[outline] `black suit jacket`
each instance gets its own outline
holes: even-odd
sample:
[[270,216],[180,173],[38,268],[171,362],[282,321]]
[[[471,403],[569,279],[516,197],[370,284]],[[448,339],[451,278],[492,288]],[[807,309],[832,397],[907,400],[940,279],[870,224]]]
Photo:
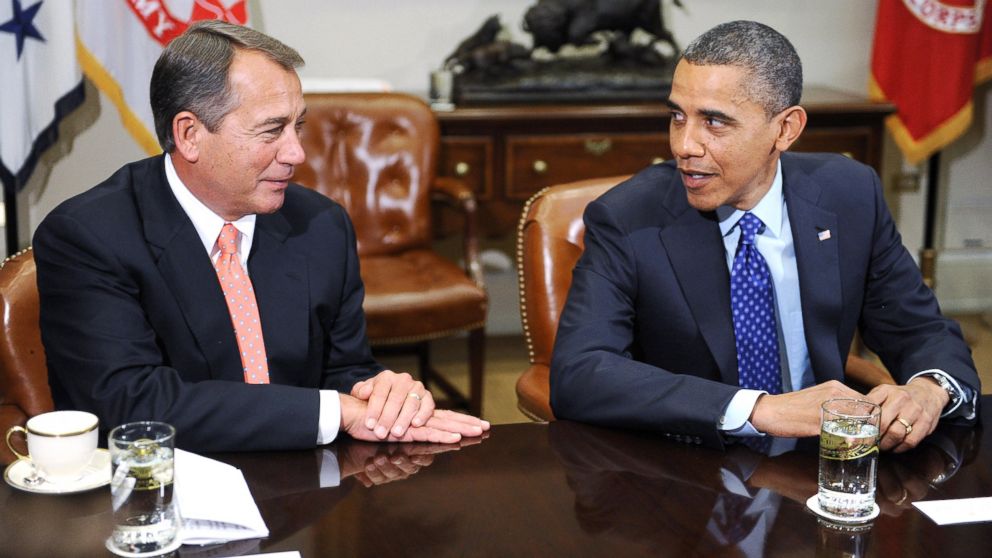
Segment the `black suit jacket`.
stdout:
[[[723,446],[716,424],[739,387],[725,248],[715,214],[692,209],[673,161],[649,168],[604,194],[585,209],[585,249],[573,273],[573,282],[560,321],[551,367],[551,403],[555,416],[608,425],[659,429],[698,443]],[[844,380],[844,365],[855,331],[860,327],[866,345],[878,354],[900,384],[917,372],[938,367],[980,393],[980,386],[973,362],[956,323],[941,316],[936,300],[903,245],[883,198],[878,178],[871,168],[841,156],[785,153],[781,156],[784,194],[795,244],[804,329],[815,381]],[[821,241],[821,231],[830,231],[830,238]]]
[[271,385],[245,385],[233,328],[213,266],[193,225],[170,190],[165,177],[163,156],[128,164],[100,185],[63,203],[44,219],[34,237],[41,306],[41,325],[53,397],[57,407],[87,410],[99,415],[102,429],[135,420],[161,420],[175,425],[179,446],[202,451],[303,448],[316,445],[320,388],[343,390],[381,370],[368,349],[362,305],[364,295],[352,226],[343,208],[320,194],[291,184],[282,208],[272,215],[258,215],[248,269],[257,298],[270,372]]

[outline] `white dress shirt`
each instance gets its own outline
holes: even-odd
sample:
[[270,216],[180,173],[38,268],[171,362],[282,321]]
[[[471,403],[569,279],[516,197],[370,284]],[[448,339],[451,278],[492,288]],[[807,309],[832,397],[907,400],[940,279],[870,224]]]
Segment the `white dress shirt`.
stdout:
[[[190,219],[204,247],[212,262],[216,262],[220,252],[215,243],[223,227],[227,222],[206,206],[189,191],[176,172],[170,154],[165,154],[165,172],[168,183],[179,204]],[[340,428],[341,414],[338,392],[334,390],[319,390],[319,413],[317,445],[328,444],[334,440]],[[239,245],[238,256],[243,270],[248,273],[247,261],[252,246],[257,215],[251,214],[232,222],[239,233],[238,238]]]
[[[783,195],[781,164],[780,160],[777,164],[775,177],[769,190],[750,212],[760,219],[765,226],[755,237],[755,246],[767,262],[772,279],[776,305],[776,323],[783,364],[782,386],[784,392],[807,388],[815,383],[810,363],[803,324],[795,250],[789,218]],[[720,428],[736,435],[753,435],[760,434],[747,422],[758,398],[765,391],[742,389],[734,396],[725,413]],[[716,211],[725,246],[727,265],[731,270],[741,234],[738,222],[746,212],[729,206],[722,206]]]

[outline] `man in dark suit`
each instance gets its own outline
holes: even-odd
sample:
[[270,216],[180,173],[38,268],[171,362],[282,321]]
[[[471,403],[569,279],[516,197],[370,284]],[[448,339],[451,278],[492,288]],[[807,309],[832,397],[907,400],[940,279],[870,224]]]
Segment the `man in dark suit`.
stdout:
[[720,447],[731,437],[818,435],[820,403],[834,397],[860,397],[843,383],[846,358],[856,329],[860,329],[866,345],[877,353],[899,384],[874,388],[866,397],[881,406],[881,448],[901,451],[917,445],[944,417],[973,421],[980,387],[973,361],[956,324],[941,315],[936,301],[904,247],[883,199],[878,177],[870,168],[841,156],[785,153],[806,126],[806,112],[799,105],[803,76],[799,57],[787,39],[763,24],[739,21],[716,26],[689,45],[676,66],[670,98],[672,161],[650,167],[591,203],[585,212],[585,250],[574,271],[572,286],[561,317],[551,368],[551,405],[557,417],[610,425],[659,430],[685,441]]
[[296,68],[304,62],[293,49],[257,31],[217,21],[196,23],[164,49],[152,75],[151,95],[156,131],[165,154],[124,166],[106,181],[57,207],[40,225],[34,239],[41,304],[41,324],[55,406],[96,412],[104,428],[135,420],[161,420],[175,425],[179,446],[204,451],[303,448],[331,442],[340,430],[365,440],[456,442],[463,436],[480,436],[489,423],[466,415],[438,410],[420,381],[386,370],[373,359],[367,344],[362,306],[364,295],[352,226],[342,207],[319,194],[288,182],[305,156],[298,136],[306,110]]

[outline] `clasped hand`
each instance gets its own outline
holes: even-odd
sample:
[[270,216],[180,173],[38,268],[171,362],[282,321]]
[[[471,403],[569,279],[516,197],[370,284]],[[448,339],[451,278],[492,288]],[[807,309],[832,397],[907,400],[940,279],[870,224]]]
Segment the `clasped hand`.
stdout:
[[414,380],[410,374],[385,370],[372,378],[356,383],[348,396],[340,393],[342,408],[342,429],[354,438],[369,441],[456,443],[463,437],[478,437],[491,426],[487,421],[458,412],[436,409],[433,397],[420,381]]
[[948,400],[947,394],[932,379],[925,377],[916,377],[907,385],[880,385],[863,395],[839,382],[831,381],[794,392],[777,395],[762,395],[756,403],[750,419],[753,426],[760,431],[774,436],[791,437],[818,436],[820,427],[820,406],[826,400],[836,398],[866,399],[881,406],[882,412],[879,426],[880,434],[880,449],[902,452],[915,447],[936,428],[941,412]]

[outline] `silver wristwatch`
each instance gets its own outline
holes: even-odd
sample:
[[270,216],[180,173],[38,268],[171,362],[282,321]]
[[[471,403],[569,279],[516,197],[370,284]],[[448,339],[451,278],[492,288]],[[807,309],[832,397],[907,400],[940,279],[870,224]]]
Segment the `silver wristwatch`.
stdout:
[[946,377],[941,374],[933,374],[929,375],[949,396],[949,405],[952,406],[956,405],[960,399],[960,395],[958,392]]

